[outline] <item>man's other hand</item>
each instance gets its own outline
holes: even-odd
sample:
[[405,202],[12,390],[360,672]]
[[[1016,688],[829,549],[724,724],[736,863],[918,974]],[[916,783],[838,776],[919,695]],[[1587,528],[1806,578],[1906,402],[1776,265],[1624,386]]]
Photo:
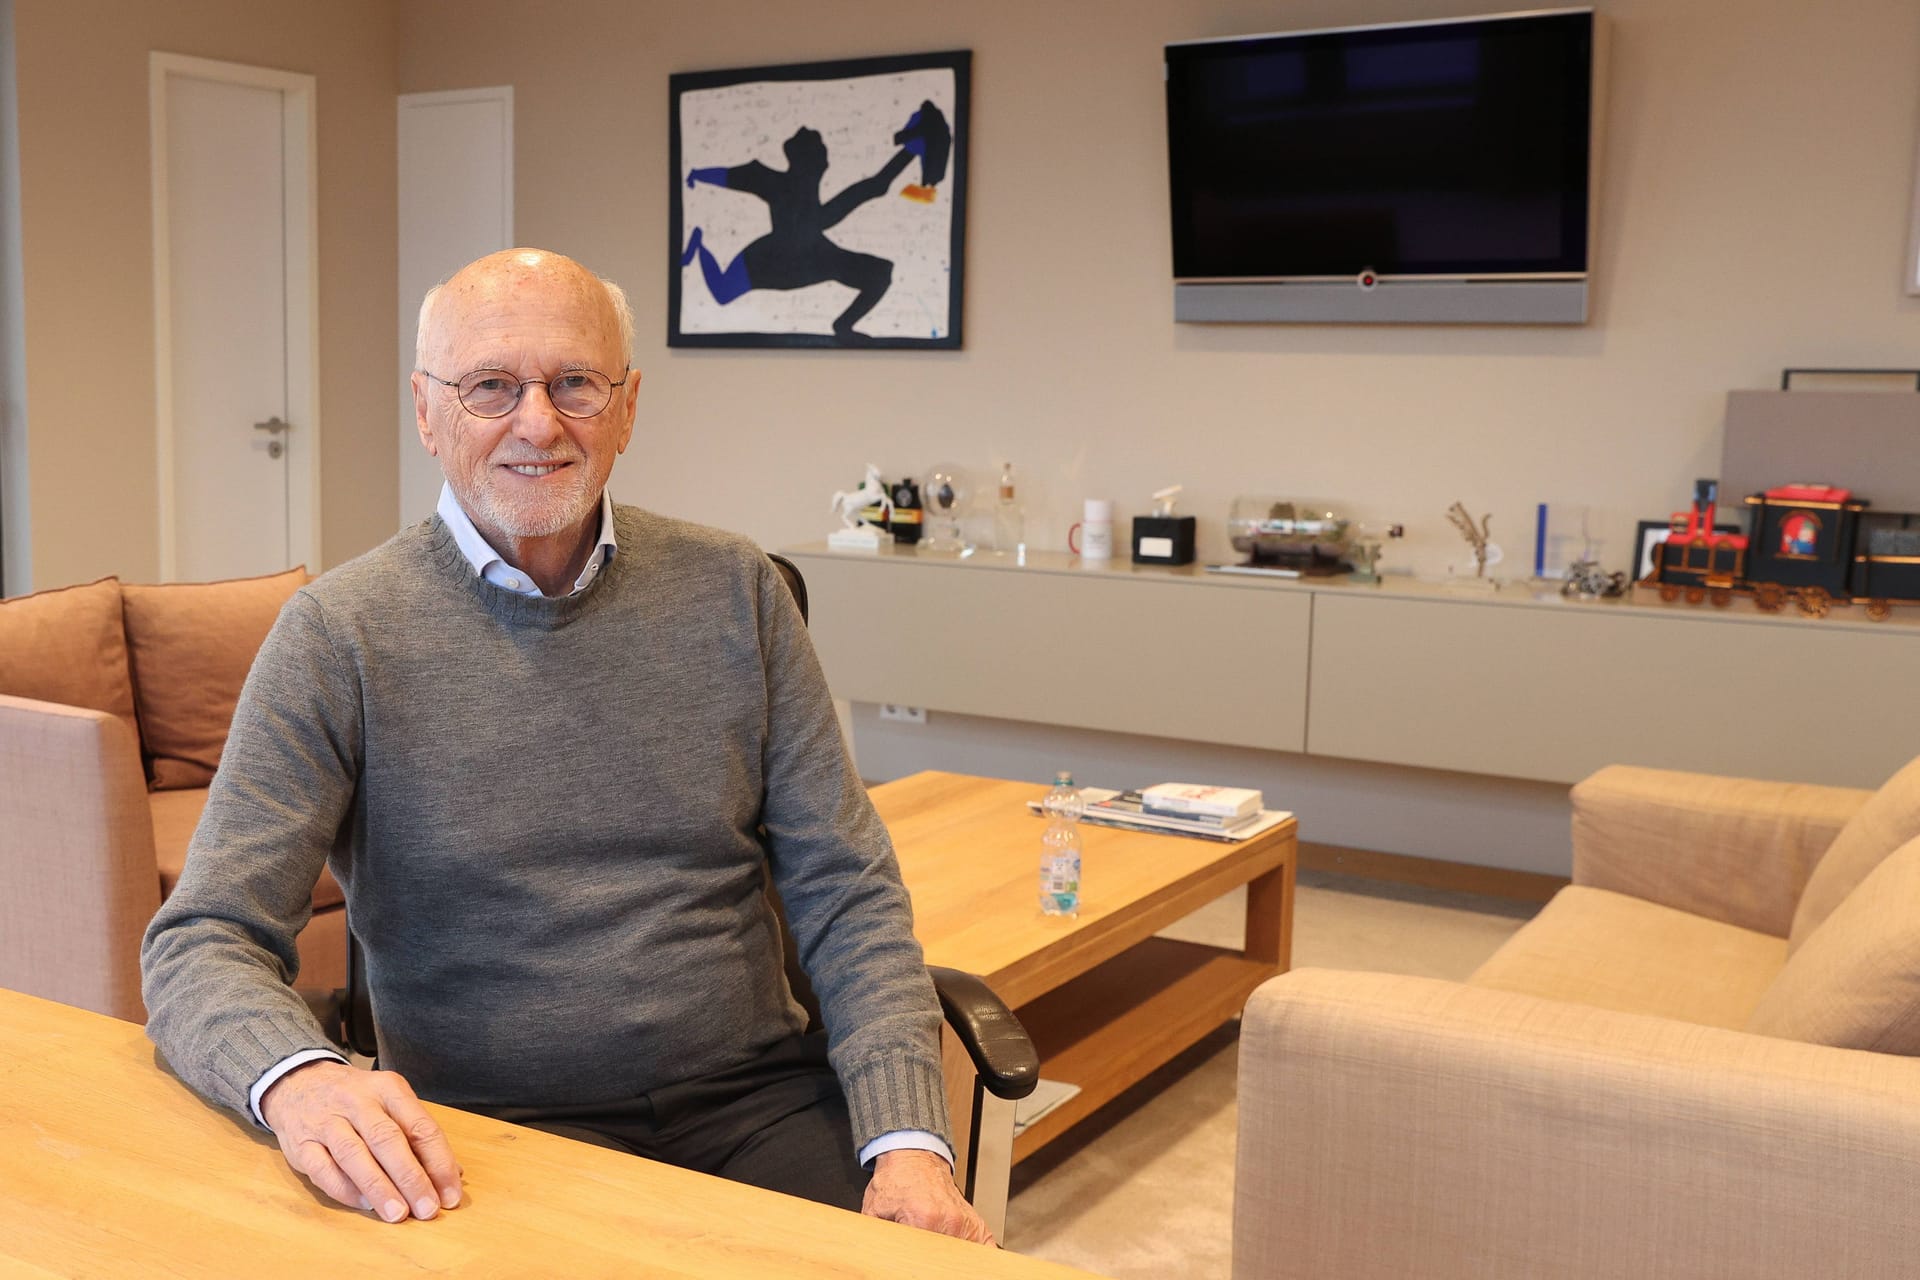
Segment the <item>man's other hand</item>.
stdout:
[[862,1211],[866,1215],[889,1220],[990,1246],[997,1246],[990,1229],[956,1188],[951,1168],[939,1154],[919,1149],[898,1149],[882,1153],[875,1160],[873,1174],[865,1194]]
[[260,1108],[289,1164],[343,1206],[373,1210],[387,1222],[399,1222],[410,1215],[424,1220],[459,1203],[462,1172],[443,1133],[403,1078],[392,1072],[362,1070],[325,1059],[299,1066],[274,1083],[262,1097]]

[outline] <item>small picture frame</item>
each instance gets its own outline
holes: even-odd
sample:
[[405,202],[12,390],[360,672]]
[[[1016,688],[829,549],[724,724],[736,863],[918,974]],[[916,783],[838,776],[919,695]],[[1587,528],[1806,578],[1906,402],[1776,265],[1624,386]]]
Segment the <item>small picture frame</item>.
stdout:
[[[1631,581],[1636,583],[1646,581],[1656,566],[1657,548],[1668,540],[1672,532],[1671,520],[1637,522],[1635,543],[1634,568]],[[1739,524],[1727,523],[1715,523],[1714,530],[1718,533],[1740,534],[1743,530]]]

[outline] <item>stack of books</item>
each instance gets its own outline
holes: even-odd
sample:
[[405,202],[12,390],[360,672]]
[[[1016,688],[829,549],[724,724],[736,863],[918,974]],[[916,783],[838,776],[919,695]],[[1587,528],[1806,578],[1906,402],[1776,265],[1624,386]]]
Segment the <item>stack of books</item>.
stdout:
[[1186,783],[1162,783],[1142,789],[1137,796],[1142,812],[1162,817],[1201,822],[1223,827],[1241,824],[1259,813],[1263,805],[1263,796],[1259,790]]
[[[1164,783],[1138,790],[1118,791],[1089,787],[1080,789],[1084,807],[1082,822],[1125,829],[1155,831],[1229,842],[1246,839],[1289,817],[1289,813],[1264,810],[1262,793],[1257,790],[1179,783]],[[1029,801],[1029,808],[1036,813],[1042,812],[1040,800]]]

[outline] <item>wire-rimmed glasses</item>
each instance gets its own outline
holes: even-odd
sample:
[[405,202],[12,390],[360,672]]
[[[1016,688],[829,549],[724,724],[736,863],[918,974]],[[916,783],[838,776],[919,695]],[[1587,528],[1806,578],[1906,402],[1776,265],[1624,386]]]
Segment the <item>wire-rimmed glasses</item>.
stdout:
[[602,412],[610,402],[614,388],[624,385],[630,366],[616,382],[596,370],[580,369],[567,371],[549,379],[521,379],[506,371],[497,369],[473,370],[456,381],[447,380],[421,368],[420,373],[435,382],[454,389],[461,404],[469,413],[479,418],[490,419],[506,416],[516,408],[528,384],[544,385],[555,412],[573,419],[590,418]]

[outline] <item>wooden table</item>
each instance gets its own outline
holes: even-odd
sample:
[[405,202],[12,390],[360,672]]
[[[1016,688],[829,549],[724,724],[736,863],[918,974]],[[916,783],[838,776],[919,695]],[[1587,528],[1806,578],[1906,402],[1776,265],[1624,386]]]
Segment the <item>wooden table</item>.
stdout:
[[465,1204],[430,1221],[393,1224],[333,1204],[287,1166],[273,1140],[237,1117],[207,1105],[161,1067],[141,1027],[0,989],[0,1275],[378,1277],[411,1271],[471,1276],[813,1277],[1071,1277],[1084,1273],[705,1176],[429,1103],[465,1169]]
[[[1297,841],[1292,818],[1246,841],[1228,843],[1083,825],[1083,900],[1077,920],[1041,915],[1037,882],[1042,822],[1025,808],[1046,786],[927,771],[872,788],[872,799],[892,834],[927,960],[980,975],[1016,1012],[1040,1049],[1043,1077],[1080,1085],[1080,1092],[1017,1135],[1012,1159],[1027,1156],[1236,1014],[1255,987],[1289,967]],[[1240,951],[1152,937],[1155,933],[1241,884],[1248,885],[1245,947]],[[956,1125],[966,1117],[949,1070],[949,1103]]]

